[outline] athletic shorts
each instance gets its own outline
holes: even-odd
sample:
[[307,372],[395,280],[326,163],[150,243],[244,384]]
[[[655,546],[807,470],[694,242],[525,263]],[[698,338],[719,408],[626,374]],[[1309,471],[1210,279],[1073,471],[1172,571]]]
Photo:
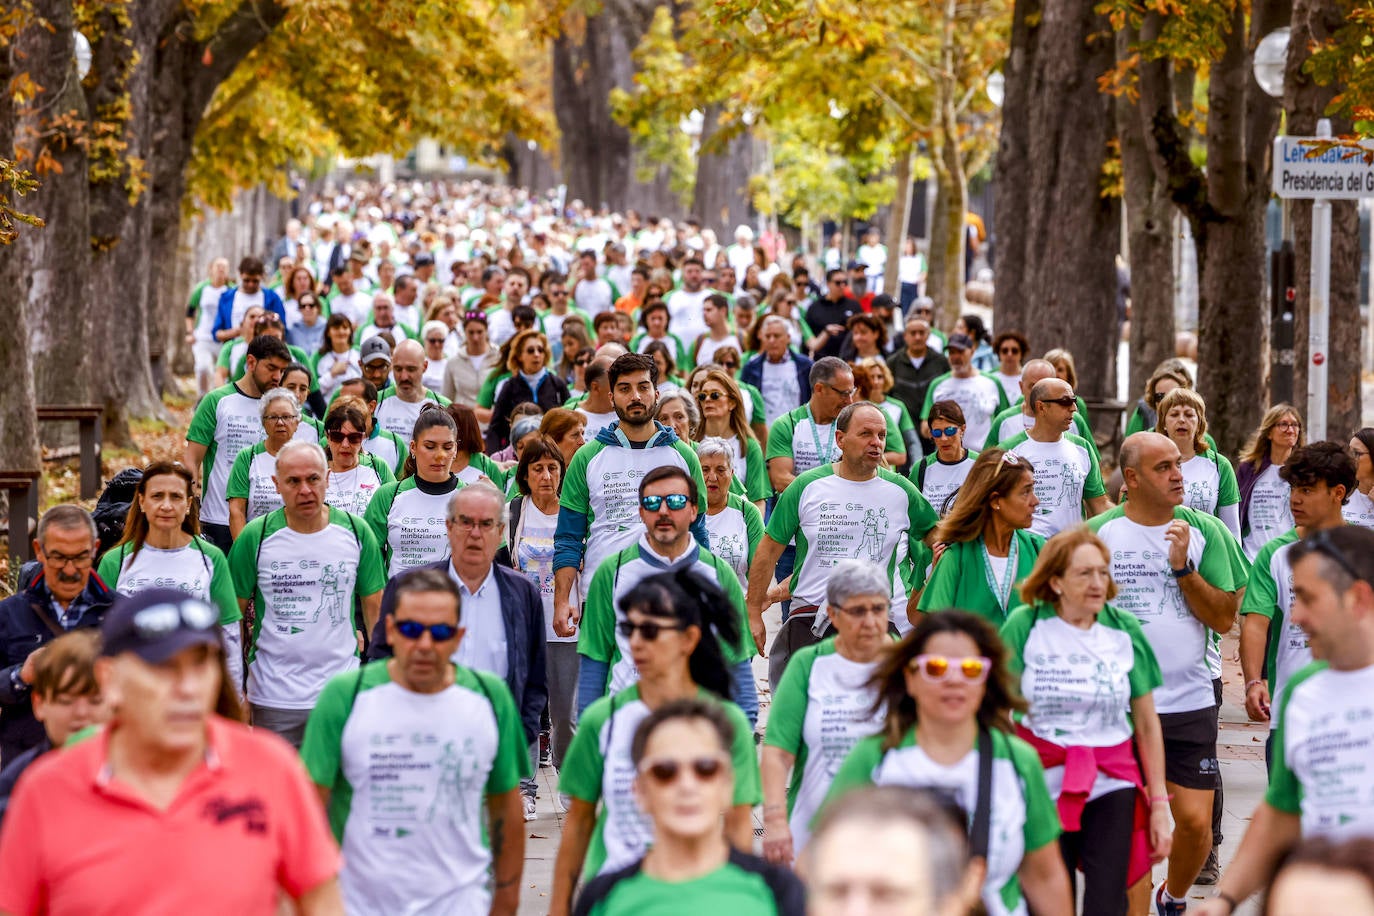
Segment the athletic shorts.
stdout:
[[215,343],[196,339],[192,346],[196,373],[207,372],[213,373],[216,366],[220,345]]
[[1167,781],[1188,789],[1215,790],[1221,787],[1219,765],[1217,757],[1218,723],[1216,706],[1182,713],[1160,714],[1163,739]]

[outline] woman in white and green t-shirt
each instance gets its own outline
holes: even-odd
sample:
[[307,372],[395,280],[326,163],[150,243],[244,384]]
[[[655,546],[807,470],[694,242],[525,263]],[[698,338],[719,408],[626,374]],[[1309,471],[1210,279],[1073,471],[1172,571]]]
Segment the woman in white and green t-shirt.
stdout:
[[393,578],[402,572],[447,558],[450,552],[445,521],[448,503],[453,492],[462,485],[461,479],[450,471],[457,442],[456,425],[447,411],[436,403],[427,401],[422,407],[413,429],[408,455],[400,480],[382,485],[369,502],[364,518],[372,529],[382,550],[388,578]]
[[884,714],[871,681],[883,648],[891,645],[886,618],[890,605],[890,583],[881,568],[854,558],[838,561],[827,583],[828,614],[837,636],[800,650],[789,659],[770,710],[761,765],[764,793],[764,856],[771,862],[790,866],[809,841],[809,826],[828,790],[833,776],[858,741],[880,731]]
[[329,464],[329,478],[325,497],[327,504],[362,517],[374,495],[386,484],[395,480],[390,466],[383,460],[363,451],[363,443],[366,439],[368,419],[365,402],[355,396],[341,396],[334,401],[326,415],[323,436],[327,441],[325,448]]
[[761,801],[757,760],[749,721],[738,707],[724,699],[731,691],[731,675],[720,646],[736,644],[740,637],[740,619],[719,587],[693,572],[685,571],[652,575],[631,589],[619,602],[626,619],[618,625],[628,638],[632,658],[641,678],[635,685],[591,703],[583,714],[560,774],[560,791],[571,797],[554,871],[550,916],[567,916],[577,880],[620,870],[640,859],[652,843],[653,828],[631,791],[636,771],[631,759],[632,739],[640,722],[672,700],[702,698],[721,705],[736,731],[730,754],[735,780],[732,803],[724,818],[725,836],[737,850],[748,851],[753,847],[752,806]]
[[283,446],[295,438],[301,416],[300,405],[294,394],[284,388],[275,388],[263,394],[258,407],[266,436],[264,440],[242,449],[234,459],[226,488],[231,536],[236,538],[248,522],[282,506],[282,498],[273,480],[277,454]]
[[764,531],[762,515],[755,505],[733,489],[735,480],[730,445],[719,437],[709,437],[697,444],[697,452],[706,486],[707,500],[706,526],[712,553],[728,563],[738,579],[742,589],[747,589],[748,570]]
[[[1012,710],[1025,710],[1006,669],[1006,652],[995,630],[982,618],[961,611],[927,615],[880,663],[873,679],[886,710],[882,733],[859,741],[835,775],[826,803],[857,786],[876,784],[929,788],[948,795],[970,815],[972,855],[987,859],[982,898],[990,916],[1024,916],[1030,909],[1037,913],[1073,913],[1069,879],[1056,841],[1061,833],[1059,818],[1046,787],[1044,772],[1034,749],[1010,733]],[[979,789],[986,775],[987,792]]]
[[[1169,854],[1172,838],[1162,732],[1151,692],[1162,683],[1159,665],[1136,616],[1106,604],[1116,594],[1110,571],[1111,555],[1106,545],[1082,525],[1058,533],[1047,542],[1020,592],[1024,602],[1001,627],[1011,672],[1019,678],[1020,692],[1031,708],[1019,724],[1019,734],[1038,751],[1051,797],[1055,797],[1065,831],[1059,843],[1070,875],[1084,871],[1083,914],[1127,916],[1129,888]],[[1141,839],[1147,842],[1150,856],[1134,855]],[[1068,766],[1069,759],[1089,761],[1089,766]]]
[[219,609],[226,646],[226,661],[237,689],[242,692],[241,612],[234,591],[226,559],[220,549],[198,535],[198,522],[192,510],[192,475],[183,465],[162,460],[145,467],[126,520],[122,539],[99,560],[98,575],[110,588],[125,596],[156,588],[175,587]]
[[1195,510],[1218,518],[1239,542],[1241,538],[1239,505],[1240,497],[1234,470],[1228,459],[1215,448],[1207,435],[1206,407],[1202,397],[1193,389],[1180,387],[1168,391],[1158,403],[1155,431],[1169,437],[1180,450],[1184,480],[1184,505]]
[[1374,428],[1366,427],[1357,431],[1349,442],[1349,450],[1356,463],[1357,487],[1351,494],[1343,510],[1343,516],[1348,523],[1374,529],[1374,460],[1371,460],[1371,449],[1374,449]]
[[949,512],[979,453],[965,447],[966,418],[959,404],[952,400],[940,400],[933,403],[928,419],[930,434],[933,438],[935,451],[914,463],[909,476],[939,515],[943,516]]

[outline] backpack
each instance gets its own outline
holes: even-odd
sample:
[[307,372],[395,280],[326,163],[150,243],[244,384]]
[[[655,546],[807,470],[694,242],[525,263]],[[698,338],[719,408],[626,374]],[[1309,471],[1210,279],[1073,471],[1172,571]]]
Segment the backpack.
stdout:
[[92,513],[96,525],[98,538],[97,557],[121,540],[127,516],[144,474],[140,468],[126,468],[110,480],[102,492]]

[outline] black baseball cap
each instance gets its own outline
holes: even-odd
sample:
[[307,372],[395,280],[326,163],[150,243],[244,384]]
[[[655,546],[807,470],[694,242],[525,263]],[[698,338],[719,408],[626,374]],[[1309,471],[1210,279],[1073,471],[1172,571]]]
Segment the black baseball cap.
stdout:
[[121,596],[111,606],[101,623],[102,655],[113,657],[131,651],[149,664],[161,664],[185,649],[200,645],[222,646],[218,610],[204,601],[178,589],[155,588],[130,596]]

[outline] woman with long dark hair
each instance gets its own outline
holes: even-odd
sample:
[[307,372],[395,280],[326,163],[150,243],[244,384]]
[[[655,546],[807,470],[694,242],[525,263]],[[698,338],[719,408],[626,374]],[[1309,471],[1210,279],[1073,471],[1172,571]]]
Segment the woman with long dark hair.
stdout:
[[497,452],[509,445],[510,415],[515,405],[530,401],[545,410],[560,406],[568,400],[570,394],[567,385],[548,368],[553,364],[547,339],[540,331],[529,329],[518,333],[512,338],[506,368],[510,375],[493,400],[491,416],[485,437],[486,451]]
[[722,591],[713,583],[688,570],[647,577],[622,597],[619,605],[626,618],[618,625],[628,637],[632,659],[641,677],[636,684],[592,703],[583,713],[560,775],[560,790],[571,797],[555,867],[550,915],[567,916],[578,879],[613,872],[639,860],[653,840],[653,826],[636,801],[631,787],[634,771],[630,750],[636,727],[653,712],[672,700],[704,698],[721,705],[736,731],[730,755],[735,777],[733,804],[723,819],[726,837],[738,850],[749,851],[754,841],[750,808],[761,800],[758,766],[750,726],[743,712],[728,700],[733,680],[721,647],[739,642],[740,618]]
[[329,400],[342,382],[362,376],[359,350],[353,346],[354,326],[345,315],[336,314],[329,317],[321,346],[314,362],[315,373],[319,380],[322,394]]
[[450,414],[437,403],[425,402],[415,423],[406,462],[399,480],[383,485],[369,502],[364,518],[372,528],[387,564],[388,578],[422,565],[447,558],[450,551],[446,528],[429,520],[447,518],[447,508],[452,492],[464,484],[451,469],[457,445],[457,428]]
[[1342,513],[1348,523],[1374,528],[1374,498],[1370,497],[1374,489],[1374,463],[1371,459],[1371,455],[1374,451],[1374,428],[1366,427],[1357,431],[1350,440],[1348,448],[1356,465],[1357,488],[1351,493]]

